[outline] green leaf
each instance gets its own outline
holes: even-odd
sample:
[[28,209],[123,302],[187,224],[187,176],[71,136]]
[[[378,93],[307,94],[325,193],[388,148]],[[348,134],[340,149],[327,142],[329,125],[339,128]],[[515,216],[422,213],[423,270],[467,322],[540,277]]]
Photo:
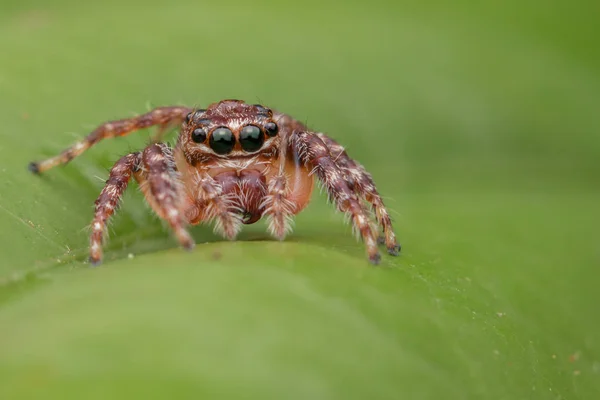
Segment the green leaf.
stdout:
[[[138,1],[129,2],[9,1],[0,6],[0,294],[0,398],[114,399],[143,397],[226,398],[591,399],[600,391],[600,323],[597,315],[600,254],[598,250],[600,151],[600,52],[591,38],[598,37],[597,4],[583,1],[577,7],[511,0],[498,5],[467,2],[305,2],[290,4],[271,1],[217,3]],[[196,249],[185,253],[145,204],[133,183],[111,225],[105,264],[93,269],[85,262],[93,204],[113,163],[126,152],[144,147],[152,131],[103,142],[65,166],[36,177],[26,170],[28,162],[56,154],[102,122],[142,112],[151,106],[181,104],[201,107],[224,98],[239,98],[283,110],[336,139],[371,173],[393,217],[404,254],[396,258],[384,254],[381,267],[372,267],[342,216],[316,191],[310,206],[296,218],[294,233],[282,243],[269,238],[264,221],[245,228],[237,241],[230,243],[213,234],[210,226],[193,227]]]

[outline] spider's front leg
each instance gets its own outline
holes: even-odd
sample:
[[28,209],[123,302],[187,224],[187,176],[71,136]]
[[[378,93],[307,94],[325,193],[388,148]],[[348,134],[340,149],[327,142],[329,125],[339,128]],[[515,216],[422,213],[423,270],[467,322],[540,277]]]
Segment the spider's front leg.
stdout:
[[151,144],[143,151],[141,162],[143,169],[135,172],[135,177],[148,202],[156,214],[168,223],[181,245],[187,250],[191,250],[195,244],[193,239],[185,228],[187,222],[185,216],[185,195],[180,175],[176,169],[172,151],[166,144]]
[[294,215],[300,212],[309,203],[313,185],[313,177],[306,173],[300,164],[300,161],[293,149],[289,145],[290,136],[283,136],[279,148],[278,160],[279,165],[277,173],[268,180],[267,191],[259,207],[266,218],[269,232],[278,240],[282,240],[292,231]]
[[368,212],[346,179],[344,172],[338,165],[332,157],[327,146],[315,132],[294,132],[291,139],[292,149],[302,162],[311,167],[326,188],[330,198],[335,202],[339,210],[349,214],[355,231],[360,234],[366,246],[369,259],[373,264],[379,264],[380,256],[377,246],[377,236],[371,227]]
[[296,208],[295,204],[288,197],[287,178],[283,169],[276,176],[272,178],[268,185],[267,194],[259,207],[264,210],[264,214],[267,219],[269,232],[275,237],[280,240],[284,239],[286,235],[292,231],[292,223]]
[[167,221],[175,233],[180,243],[187,249],[193,248],[194,241],[185,228],[185,221],[182,209],[182,195],[179,181],[170,150],[165,144],[154,144],[145,149],[143,153],[137,152],[122,157],[112,168],[105,186],[95,203],[95,214],[92,224],[92,233],[90,239],[90,263],[95,266],[102,262],[102,246],[108,219],[113,215],[133,173],[140,185],[149,203],[155,212],[162,218]]

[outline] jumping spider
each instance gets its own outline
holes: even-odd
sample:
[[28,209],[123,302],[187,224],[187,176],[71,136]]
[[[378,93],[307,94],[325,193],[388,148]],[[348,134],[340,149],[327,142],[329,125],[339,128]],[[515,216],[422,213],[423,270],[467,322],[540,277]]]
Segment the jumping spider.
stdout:
[[[216,232],[231,240],[235,238],[243,224],[251,224],[266,216],[270,233],[281,241],[291,230],[292,217],[308,205],[313,188],[314,174],[318,177],[339,210],[348,215],[355,231],[364,241],[369,259],[374,265],[380,262],[378,243],[385,244],[390,254],[397,255],[400,249],[387,211],[371,177],[364,167],[349,157],[342,146],[324,134],[310,131],[306,126],[289,116],[257,104],[251,105],[239,100],[223,100],[203,109],[183,107],[160,107],[136,117],[103,123],[85,138],[54,157],[28,165],[31,172],[40,173],[71,160],[103,139],[125,135],[158,124],[159,130],[154,142],[143,150],[125,155],[112,168],[107,181],[96,202],[90,242],[90,261],[94,266],[102,262],[102,245],[108,219],[114,212],[132,176],[136,179],[151,208],[170,225],[180,244],[186,249],[192,249],[195,243],[185,226],[214,221]],[[181,130],[174,148],[160,142],[163,133],[173,124],[181,124]],[[374,218],[370,215],[367,204],[373,208]],[[383,230],[383,236],[379,237],[379,225]]]

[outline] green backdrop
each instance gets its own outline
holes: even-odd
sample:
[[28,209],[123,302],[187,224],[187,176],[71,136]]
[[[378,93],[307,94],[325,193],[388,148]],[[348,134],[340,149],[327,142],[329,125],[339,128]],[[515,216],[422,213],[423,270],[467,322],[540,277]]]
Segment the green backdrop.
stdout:
[[[148,397],[211,398],[592,399],[600,390],[599,248],[600,202],[600,57],[597,1],[403,1],[287,2],[265,1],[78,1],[2,0],[0,14],[0,398],[91,399]],[[104,142],[68,165],[36,178],[25,170],[29,161],[55,154],[105,120],[126,117],[159,105],[204,105],[232,96],[286,111],[338,140],[371,172],[390,209],[404,251],[400,258],[384,255],[381,267],[371,267],[343,219],[317,191],[308,209],[296,218],[296,231],[283,244],[269,239],[263,222],[246,228],[237,242],[223,242],[206,226],[192,229],[198,245],[192,254],[183,252],[132,185],[112,226],[104,266],[93,270],[84,262],[93,205],[113,162],[122,154],[143,147],[152,131]]]

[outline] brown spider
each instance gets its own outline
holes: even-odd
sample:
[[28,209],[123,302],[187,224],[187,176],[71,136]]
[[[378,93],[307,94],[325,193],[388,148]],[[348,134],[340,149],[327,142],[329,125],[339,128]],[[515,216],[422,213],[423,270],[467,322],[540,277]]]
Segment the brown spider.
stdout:
[[[261,105],[251,105],[239,100],[223,100],[204,109],[181,107],[160,107],[136,117],[103,123],[84,139],[56,156],[42,161],[30,163],[29,170],[37,174],[72,160],[102,139],[126,135],[134,131],[158,125],[159,130],[154,142],[142,151],[125,155],[112,167],[106,184],[95,203],[95,215],[91,225],[90,261],[94,266],[102,261],[102,245],[108,219],[114,212],[132,176],[137,180],[147,201],[160,218],[166,220],[184,249],[192,249],[195,244],[185,225],[214,221],[216,232],[231,240],[235,238],[243,224],[251,224],[266,216],[270,233],[281,241],[291,230],[292,218],[308,204],[313,188],[314,174],[318,177],[339,210],[350,216],[354,230],[364,241],[369,259],[374,265],[381,261],[377,243],[385,244],[390,255],[398,255],[400,247],[396,240],[389,215],[370,175],[360,164],[352,160],[337,142],[323,134],[309,131],[306,126],[286,114],[275,112]],[[182,123],[175,149],[159,141],[167,128]],[[376,224],[363,201],[372,206]],[[380,239],[378,222],[384,234]]]

